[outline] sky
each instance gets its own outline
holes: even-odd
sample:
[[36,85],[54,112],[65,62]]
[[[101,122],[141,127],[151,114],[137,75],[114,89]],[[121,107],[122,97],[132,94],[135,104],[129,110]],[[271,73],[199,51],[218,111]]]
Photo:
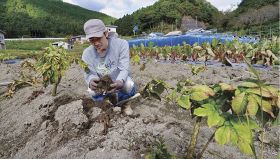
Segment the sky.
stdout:
[[[139,9],[153,4],[159,0],[113,0],[115,1],[109,0],[63,0],[63,2],[65,2],[79,6],[87,9],[96,11],[101,12],[116,18],[120,18],[127,14],[130,14]],[[231,8],[232,8],[233,5],[235,9],[237,6],[241,1],[242,0],[206,0],[208,1],[219,10],[224,11]]]

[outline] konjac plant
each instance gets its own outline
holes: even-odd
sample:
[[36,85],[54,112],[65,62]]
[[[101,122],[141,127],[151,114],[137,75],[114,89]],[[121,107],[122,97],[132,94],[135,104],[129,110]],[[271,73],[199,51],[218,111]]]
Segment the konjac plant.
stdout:
[[52,94],[54,97],[57,93],[57,88],[65,71],[69,68],[71,62],[70,58],[69,53],[67,53],[65,49],[61,47],[49,46],[43,52],[42,56],[38,59],[37,64],[37,70],[39,71],[43,78],[43,83],[45,87],[51,84],[53,85]]
[[[280,106],[280,94],[279,89],[275,88],[261,80],[256,70],[252,66],[247,63],[251,71],[256,77],[256,79],[248,79],[242,83],[235,87],[229,84],[224,83],[220,83],[213,85],[196,85],[186,80],[177,84],[176,88],[171,87],[163,81],[153,80],[147,84],[142,93],[143,97],[150,96],[160,100],[160,96],[165,89],[171,89],[171,94],[167,97],[174,97],[178,105],[187,110],[191,110],[192,115],[196,117],[196,119],[192,134],[191,140],[187,148],[186,159],[197,158],[201,158],[204,152],[211,141],[214,138],[217,143],[222,145],[229,144],[237,146],[244,154],[257,156],[253,142],[253,137],[257,132],[261,132],[262,143],[261,150],[261,158],[263,158],[263,141],[265,126],[274,126],[280,124],[279,110]],[[198,135],[200,130],[201,122],[204,117],[207,121],[207,125],[215,130],[213,134],[203,148],[198,154],[194,154]]]

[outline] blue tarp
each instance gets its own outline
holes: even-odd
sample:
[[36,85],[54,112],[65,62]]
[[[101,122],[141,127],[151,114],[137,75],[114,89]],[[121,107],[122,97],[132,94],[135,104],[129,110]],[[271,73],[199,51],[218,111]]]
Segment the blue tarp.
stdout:
[[230,41],[237,39],[241,42],[244,43],[254,43],[258,42],[258,39],[251,37],[237,37],[237,38],[232,35],[216,34],[206,34],[208,35],[202,34],[195,34],[189,33],[187,34],[178,36],[158,37],[149,38],[133,39],[128,41],[130,47],[134,46],[132,45],[140,46],[142,42],[146,48],[150,42],[154,42],[154,46],[160,46],[158,47],[167,46],[171,46],[182,45],[184,41],[185,42],[188,44],[192,45],[197,42],[200,46],[203,42],[207,42],[211,43],[213,39],[217,39],[221,41],[221,42]]

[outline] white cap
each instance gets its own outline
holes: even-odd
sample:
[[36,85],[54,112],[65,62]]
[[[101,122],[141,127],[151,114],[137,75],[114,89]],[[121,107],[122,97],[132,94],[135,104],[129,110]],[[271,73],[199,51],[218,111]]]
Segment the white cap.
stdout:
[[105,31],[106,31],[106,29],[105,25],[102,20],[98,19],[91,19],[87,21],[84,25],[84,31],[86,35],[87,40],[88,39],[94,37],[101,37],[103,36]]

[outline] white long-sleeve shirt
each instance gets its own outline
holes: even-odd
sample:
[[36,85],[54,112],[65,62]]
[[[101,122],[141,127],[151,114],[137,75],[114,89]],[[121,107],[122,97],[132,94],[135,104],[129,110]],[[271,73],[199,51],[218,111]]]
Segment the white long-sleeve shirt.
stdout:
[[92,45],[85,49],[82,56],[82,60],[88,65],[90,71],[89,73],[85,73],[84,78],[88,85],[89,81],[94,78],[97,79],[106,74],[110,74],[113,81],[117,80],[121,80],[126,81],[127,77],[130,76],[129,58],[129,46],[127,41],[122,39],[117,38],[113,36],[109,36],[108,41],[108,46],[105,57],[101,57],[97,52],[97,51]]

